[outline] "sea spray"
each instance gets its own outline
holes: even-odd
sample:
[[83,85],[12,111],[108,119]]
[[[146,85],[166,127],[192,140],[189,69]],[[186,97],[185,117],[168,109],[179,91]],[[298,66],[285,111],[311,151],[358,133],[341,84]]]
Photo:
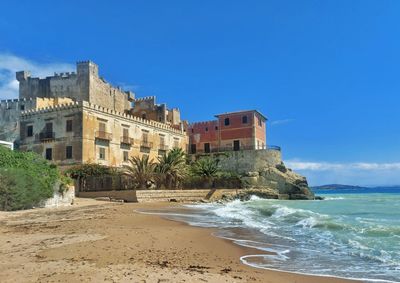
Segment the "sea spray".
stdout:
[[164,211],[158,212],[169,218],[186,222],[192,225],[204,227],[218,227],[216,236],[230,239],[236,244],[257,249],[266,253],[259,255],[247,255],[241,259],[243,263],[260,268],[276,269],[292,272],[354,278],[371,279],[376,281],[385,280],[396,282],[400,277],[400,197],[399,193],[390,194],[360,194],[326,195],[326,201],[297,201],[267,200],[253,197],[248,201],[241,201],[237,200],[226,203],[212,203],[193,205],[186,205],[187,209],[181,209],[179,213],[171,211]]

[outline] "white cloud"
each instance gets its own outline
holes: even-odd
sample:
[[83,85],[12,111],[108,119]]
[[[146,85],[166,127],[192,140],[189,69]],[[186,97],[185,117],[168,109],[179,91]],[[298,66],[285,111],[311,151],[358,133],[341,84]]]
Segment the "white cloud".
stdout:
[[342,163],[320,162],[311,162],[294,159],[285,161],[286,166],[304,175],[308,178],[310,184],[315,185],[331,183],[351,184],[360,185],[396,185],[400,184],[400,162],[388,163],[376,163],[360,162]]
[[360,170],[368,171],[375,170],[400,170],[400,163],[367,163],[363,162],[353,163],[339,163],[317,162],[308,162],[293,160],[287,160],[285,163],[287,166],[295,170],[311,170],[315,171],[338,170],[355,170],[353,169]]
[[294,121],[294,119],[284,119],[280,120],[275,120],[270,122],[271,126],[281,125],[289,123]]
[[75,70],[75,66],[71,64],[65,63],[40,63],[36,62],[20,57],[7,53],[0,53],[0,99],[12,99],[18,97],[18,90],[19,86],[18,82],[15,78],[15,72],[24,70],[31,71],[32,77],[43,77],[51,75],[55,72],[62,72],[71,71]]

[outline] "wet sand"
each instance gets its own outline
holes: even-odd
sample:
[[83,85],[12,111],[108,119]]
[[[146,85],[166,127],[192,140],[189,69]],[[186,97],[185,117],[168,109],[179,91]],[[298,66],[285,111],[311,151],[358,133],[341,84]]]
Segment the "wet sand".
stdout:
[[134,211],[142,209],[156,209],[176,206],[180,204],[166,203],[130,203],[126,204],[103,202],[86,199],[77,199],[74,205],[66,208],[48,209],[38,209],[16,212],[0,212],[0,282],[7,282],[219,282],[295,282],[299,283],[340,282],[356,282],[335,278],[301,275],[282,272],[257,269],[241,264],[239,259],[242,255],[259,253],[258,251],[234,245],[230,241],[211,236],[213,229],[192,227],[182,223],[168,220],[155,215],[142,214]]

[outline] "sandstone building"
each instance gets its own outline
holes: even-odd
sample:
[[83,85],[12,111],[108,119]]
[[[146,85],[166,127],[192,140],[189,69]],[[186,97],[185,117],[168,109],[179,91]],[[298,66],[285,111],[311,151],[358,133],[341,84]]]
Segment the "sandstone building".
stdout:
[[58,164],[64,166],[80,163],[90,162],[113,166],[120,166],[126,163],[130,157],[147,154],[154,159],[158,156],[175,147],[187,149],[188,138],[178,109],[168,109],[165,104],[157,105],[154,97],[141,98],[135,99],[133,93],[111,85],[98,75],[98,65],[90,61],[78,62],[76,72],[55,74],[45,78],[33,78],[28,71],[17,72],[16,77],[20,84],[19,93],[19,99],[11,100],[4,100],[0,102],[0,140],[12,141],[19,150],[30,150],[38,153]]

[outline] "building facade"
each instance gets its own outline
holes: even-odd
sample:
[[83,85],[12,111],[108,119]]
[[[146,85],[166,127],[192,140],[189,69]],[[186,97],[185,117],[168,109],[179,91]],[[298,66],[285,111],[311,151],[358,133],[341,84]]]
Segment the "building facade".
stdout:
[[215,116],[217,120],[193,123],[189,125],[188,129],[189,141],[189,153],[205,153],[231,151],[266,149],[266,124],[267,118],[256,110],[249,110],[247,111],[240,111],[220,114]]
[[[98,76],[98,66],[91,61],[77,62],[77,72],[56,74],[43,79],[31,77],[29,72],[25,71],[17,72],[16,77],[20,84],[19,99],[0,101],[0,139],[13,143],[21,150],[33,151],[61,166],[68,166],[81,163],[97,163],[109,166],[123,166],[132,156],[141,156],[145,154],[154,159],[173,148],[187,149],[188,137],[178,109],[168,109],[165,104],[159,105],[155,104],[155,98],[135,99],[133,93],[110,85],[102,78]],[[150,107],[144,107],[145,101]]]
[[17,149],[37,152],[47,159],[63,166],[89,162],[113,166],[123,166],[133,156],[149,155],[154,160],[173,148],[181,148],[190,153],[206,153],[232,151],[266,149],[266,117],[256,110],[240,111],[216,115],[216,120],[189,124],[181,119],[179,108],[167,108],[167,104],[157,104],[154,96],[138,98],[133,93],[111,85],[99,76],[99,67],[90,60],[76,63],[76,72],[58,73],[45,78],[32,77],[29,71],[16,72],[16,77],[19,82],[19,99],[0,101],[0,140],[13,143]]

